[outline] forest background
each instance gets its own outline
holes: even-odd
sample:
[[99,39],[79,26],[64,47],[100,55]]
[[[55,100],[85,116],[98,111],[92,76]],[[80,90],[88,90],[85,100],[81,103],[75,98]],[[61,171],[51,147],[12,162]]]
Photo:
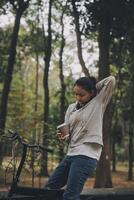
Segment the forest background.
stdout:
[[[134,19],[134,1],[130,0],[36,0],[2,0],[0,3],[0,131],[0,158],[1,178],[6,166],[10,169],[10,177],[14,174],[15,165],[19,161],[21,153],[21,147],[6,141],[3,141],[2,136],[9,129],[17,130],[23,139],[32,144],[39,143],[46,147],[54,149],[53,155],[45,154],[41,156],[36,155],[32,152],[29,153],[28,162],[25,167],[28,171],[29,165],[32,171],[32,185],[34,185],[34,177],[41,175],[47,177],[60,160],[62,159],[67,149],[67,144],[59,142],[56,136],[56,126],[64,121],[64,114],[69,104],[75,100],[73,94],[73,84],[78,77],[85,76],[95,76],[98,81],[110,75],[114,75],[116,79],[116,88],[112,100],[105,113],[103,130],[104,146],[102,154],[96,170],[94,187],[112,187],[112,172],[116,173],[118,165],[125,166],[127,174],[126,180],[133,181],[133,156],[134,150],[133,146],[134,118]],[[16,151],[17,156],[13,164],[9,167],[9,159],[14,157]]]

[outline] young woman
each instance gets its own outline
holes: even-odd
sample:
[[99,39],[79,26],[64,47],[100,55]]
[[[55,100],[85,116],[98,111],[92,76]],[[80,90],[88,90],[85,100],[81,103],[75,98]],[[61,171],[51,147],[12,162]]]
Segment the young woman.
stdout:
[[[91,78],[83,77],[79,79],[75,82],[74,89],[74,93],[76,98],[76,102],[70,105],[69,106],[66,112],[65,119],[65,124],[67,124],[69,128],[69,146],[67,154],[53,173],[50,177],[46,186],[47,187],[53,189],[57,189],[61,188],[66,185],[66,187],[63,196],[63,200],[80,200],[80,194],[83,188],[84,184],[87,179],[92,173],[96,166],[97,162],[99,159],[101,154],[103,143],[102,132],[103,120],[103,116],[107,105],[110,101],[115,84],[115,78],[112,76],[110,76],[95,84],[95,79]],[[58,132],[58,136],[60,139],[64,138],[64,132]]]

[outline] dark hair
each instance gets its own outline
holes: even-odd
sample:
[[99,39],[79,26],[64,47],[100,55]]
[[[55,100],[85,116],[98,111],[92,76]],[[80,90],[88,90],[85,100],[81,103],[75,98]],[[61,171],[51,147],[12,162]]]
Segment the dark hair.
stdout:
[[96,94],[96,79],[93,77],[82,77],[77,80],[76,81],[74,85],[75,86],[76,85],[80,86],[85,90],[89,92],[92,92],[94,97]]

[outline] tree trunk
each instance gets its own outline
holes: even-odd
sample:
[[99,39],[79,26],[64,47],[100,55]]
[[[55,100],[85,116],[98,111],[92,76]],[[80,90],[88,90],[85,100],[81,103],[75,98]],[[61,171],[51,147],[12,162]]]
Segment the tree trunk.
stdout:
[[[44,122],[43,139],[43,145],[46,147],[48,147],[48,135],[49,127],[48,129],[49,117],[49,88],[48,84],[49,70],[51,55],[51,45],[52,41],[51,24],[51,14],[52,4],[52,0],[50,0],[49,3],[48,23],[48,34],[47,39],[44,34],[44,41],[46,40],[45,47],[45,56],[44,60],[45,60],[44,79],[43,81],[44,91]],[[44,153],[43,158],[43,160],[41,166],[41,174],[45,176],[48,176],[48,170],[47,165],[48,161],[48,157],[47,153]]]
[[[131,78],[132,83],[132,87],[131,98],[131,108],[130,112],[131,116],[130,114],[131,117],[129,127],[129,158],[128,167],[129,165],[128,172],[128,180],[133,180],[133,160],[134,162],[133,158],[134,148],[133,139],[134,141],[133,137],[134,125],[133,126],[134,118],[134,94],[133,96],[134,88],[134,75],[133,64],[131,67],[132,80]],[[130,55],[133,56],[133,53]]]
[[[103,132],[103,139],[104,145],[101,157],[97,167],[96,174],[96,178],[94,187],[98,188],[103,187],[112,187],[111,173],[110,168],[110,134],[112,114],[110,107],[111,107],[110,104],[109,104],[104,115]],[[106,19],[102,21],[101,21],[100,25],[98,41],[99,43],[99,79],[101,79],[108,76],[109,74],[110,69],[109,68],[109,54],[110,36],[110,21]]]
[[78,58],[82,68],[82,70],[85,75],[86,76],[90,76],[89,72],[85,64],[82,53],[82,49],[81,38],[81,34],[79,24],[79,13],[77,11],[76,4],[75,6],[75,2],[76,1],[72,0],[73,13],[74,17],[75,27],[77,42],[77,48],[78,54]]
[[[11,43],[10,46],[9,53],[8,64],[6,73],[4,83],[1,99],[0,108],[0,131],[4,132],[5,127],[7,112],[8,97],[9,95],[11,85],[12,77],[14,66],[16,54],[16,49],[18,37],[19,28],[20,24],[20,20],[22,15],[22,11],[18,10],[16,16],[13,30]],[[0,167],[2,163],[3,154],[2,145],[3,144],[0,144]]]
[[[35,104],[34,108],[35,114],[37,113],[38,109],[38,88],[39,72],[39,57],[37,52],[36,54],[36,76],[35,81],[36,79],[35,84]],[[34,187],[35,170],[34,166],[35,160],[35,152],[34,148],[31,152],[31,161],[32,177],[32,187]],[[35,115],[34,124],[33,123],[34,128],[32,134],[32,144],[35,144],[36,143],[37,135],[37,120]]]
[[12,37],[11,43],[10,47],[9,52],[8,64],[6,73],[5,78],[4,85],[1,98],[0,111],[0,129],[3,130],[4,130],[5,126],[7,111],[7,107],[8,97],[10,89],[12,78],[12,77],[14,66],[16,54],[16,49],[18,37],[19,27],[20,25],[21,13],[18,11],[16,15],[14,27]]
[[37,52],[36,54],[36,77],[35,90],[35,112],[39,111],[38,110],[38,89],[39,75],[39,56]]
[[104,145],[100,160],[98,164],[96,173],[95,188],[108,188],[112,187],[111,171],[110,168],[110,135],[111,121],[111,105],[109,104],[106,111],[104,116],[103,133],[103,139]]
[[115,122],[112,133],[112,171],[115,172],[116,172],[116,149],[115,148],[116,144],[116,140],[117,136],[116,137],[116,132],[118,121],[118,119],[117,108],[115,108],[115,104],[114,102],[113,110],[116,109],[115,112]]
[[131,180],[133,180],[133,129],[130,124],[129,133],[129,154],[128,169],[128,178],[129,182]]
[[[113,108],[112,109],[114,114],[115,112],[115,122],[112,133],[112,171],[115,172],[116,172],[116,151],[115,147],[116,149],[117,136],[116,132],[118,124],[118,103],[116,102],[121,101],[122,97],[122,92],[119,93],[119,95],[117,91],[116,93],[115,99],[114,103],[112,100],[112,104]],[[116,90],[119,91],[120,91],[120,87],[122,84],[122,82],[120,78],[121,77],[121,73],[122,59],[121,51],[122,47],[121,42],[120,40],[119,48],[118,52],[119,50],[118,60],[119,64],[117,64],[121,67],[118,70],[118,75],[119,79],[117,84],[116,86]]]
[[116,153],[115,146],[116,142],[115,138],[115,134],[113,132],[112,137],[113,137],[112,144],[112,171],[115,172],[116,172]]
[[[61,16],[61,20],[60,18],[61,22],[60,23],[62,28],[61,33],[61,45],[59,55],[59,65],[60,73],[59,75],[61,87],[60,103],[60,123],[63,123],[64,122],[64,118],[65,112],[64,114],[65,108],[65,96],[66,86],[64,81],[63,66],[63,60],[62,60],[64,48],[65,46],[64,30],[63,15],[64,17],[64,9]],[[61,142],[59,142],[59,160],[61,161],[64,155],[64,144]]]

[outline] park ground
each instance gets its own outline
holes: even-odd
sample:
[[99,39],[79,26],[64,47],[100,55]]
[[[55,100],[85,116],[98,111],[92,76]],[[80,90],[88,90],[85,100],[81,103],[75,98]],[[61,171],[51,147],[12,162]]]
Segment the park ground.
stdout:
[[[117,165],[116,172],[112,172],[112,179],[113,187],[116,188],[129,188],[134,189],[134,178],[132,181],[128,181],[127,174],[127,165],[125,164],[121,163]],[[10,181],[8,180],[11,175],[7,175],[6,180],[7,178],[6,182],[7,182],[5,186],[5,172],[1,170],[0,171],[0,191],[4,191],[8,190],[10,185]],[[32,181],[30,172],[28,171],[26,171],[22,173],[21,180],[21,185],[30,186],[32,185]],[[45,177],[38,178],[40,177],[38,176],[36,176],[34,180],[34,186],[37,187],[41,187],[47,182],[47,178]],[[94,177],[90,178],[86,181],[84,188],[88,189],[93,188],[95,179]]]

